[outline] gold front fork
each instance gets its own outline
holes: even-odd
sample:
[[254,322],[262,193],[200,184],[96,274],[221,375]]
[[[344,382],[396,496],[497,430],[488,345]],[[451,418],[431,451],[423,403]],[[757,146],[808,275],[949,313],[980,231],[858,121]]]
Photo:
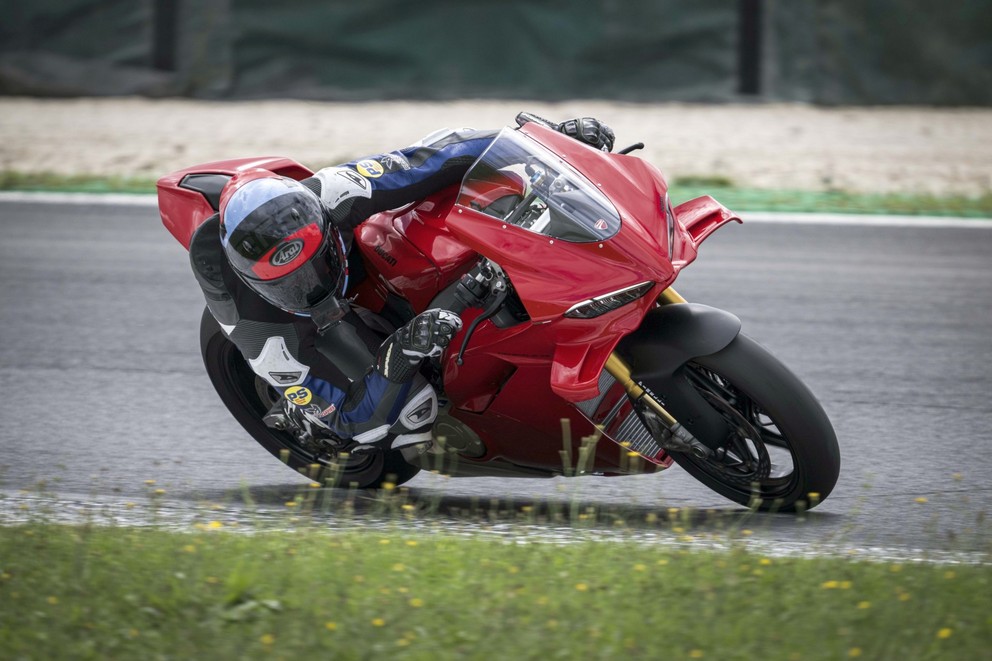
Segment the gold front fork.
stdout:
[[677,304],[686,303],[687,301],[672,288],[670,287],[666,289],[659,295],[658,302],[663,305],[672,304]]
[[[643,402],[652,413],[654,413],[670,434],[669,444],[682,450],[691,452],[700,457],[708,456],[712,451],[695,438],[649,393],[642,387],[633,381],[630,367],[615,352],[610,355],[605,365],[605,370],[622,385],[633,402]],[[669,287],[660,294],[658,301],[662,305],[687,303],[673,288]]]

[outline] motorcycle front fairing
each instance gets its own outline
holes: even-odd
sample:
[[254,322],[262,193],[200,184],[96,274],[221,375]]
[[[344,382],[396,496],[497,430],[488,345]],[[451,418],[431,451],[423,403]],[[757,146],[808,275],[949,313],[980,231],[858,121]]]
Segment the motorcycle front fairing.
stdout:
[[[551,325],[542,335],[550,344],[542,348],[551,359],[550,389],[573,404],[597,397],[604,364],[623,337],[635,331],[680,270],[695,258],[698,243],[668,208],[667,186],[660,172],[637,158],[600,152],[543,127],[528,124],[520,130],[505,129],[466,175],[456,204],[448,218],[448,228],[462,242],[503,267],[535,325]],[[706,224],[699,240],[732,217],[729,211],[702,204],[697,215]],[[624,301],[625,292],[636,290],[638,297]]]

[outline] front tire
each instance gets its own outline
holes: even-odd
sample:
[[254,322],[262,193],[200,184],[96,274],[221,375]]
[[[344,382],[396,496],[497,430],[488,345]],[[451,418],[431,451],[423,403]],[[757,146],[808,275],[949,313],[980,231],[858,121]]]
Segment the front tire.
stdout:
[[387,482],[398,485],[410,480],[421,469],[406,462],[399,450],[384,452],[379,450],[358,456],[339,459],[330,448],[304,447],[293,435],[266,427],[262,420],[279,395],[253,372],[235,345],[226,337],[209,310],[205,310],[201,319],[200,337],[201,351],[208,376],[225,405],[234,417],[255,440],[274,456],[299,472],[316,481],[333,486],[355,486],[359,488],[378,488]]
[[734,501],[760,510],[785,511],[814,507],[831,493],[839,476],[840,456],[836,435],[828,418],[813,394],[788,368],[755,341],[744,335],[738,335],[727,347],[711,355],[695,358],[680,368],[678,376],[685,379],[728,423],[733,432],[719,453],[705,460],[685,453],[672,453],[674,460],[691,475],[715,491]]

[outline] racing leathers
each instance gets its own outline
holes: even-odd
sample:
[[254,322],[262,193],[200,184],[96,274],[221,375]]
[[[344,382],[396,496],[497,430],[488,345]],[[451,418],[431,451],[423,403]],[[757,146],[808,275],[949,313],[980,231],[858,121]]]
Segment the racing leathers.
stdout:
[[[346,306],[341,322],[319,330],[311,318],[293,314],[269,304],[235,275],[223,252],[219,235],[219,219],[216,215],[199,226],[190,243],[190,258],[194,273],[204,293],[209,311],[252,368],[253,372],[282,396],[271,411],[284,410],[304,425],[322,427],[339,439],[349,439],[363,447],[393,449],[430,440],[430,427],[437,415],[437,396],[430,384],[418,373],[422,358],[439,354],[462,324],[455,314],[441,310],[425,311],[396,331],[367,323],[368,313]],[[371,215],[412,202],[459,181],[498,134],[497,130],[441,130],[406,148],[322,169],[301,182],[318,196],[328,217],[340,231],[346,253],[350,250],[355,228]],[[606,143],[595,119],[585,118],[561,125],[561,132],[608,151],[612,144],[612,131]],[[265,420],[271,424],[280,417],[271,413]]]
[[[203,291],[209,311],[258,376],[283,395],[274,410],[285,408],[302,423],[324,428],[338,438],[390,449],[429,440],[429,429],[437,414],[437,395],[418,370],[422,358],[439,352],[461,325],[458,317],[446,311],[427,311],[391,335],[384,335],[382,326],[366,324],[362,310],[349,309],[333,331],[321,333],[310,318],[288,313],[266,302],[234,274],[221,248],[218,216],[203,222],[192,237],[189,254],[194,273]],[[346,251],[350,249],[355,228],[369,216],[419,199],[459,181],[499,131],[442,130],[407,148],[320,170],[302,183],[318,195],[327,214],[342,235]]]

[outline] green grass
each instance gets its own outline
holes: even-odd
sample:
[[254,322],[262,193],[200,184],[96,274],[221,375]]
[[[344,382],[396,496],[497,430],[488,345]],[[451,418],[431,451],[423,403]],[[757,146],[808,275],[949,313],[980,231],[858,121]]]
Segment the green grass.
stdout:
[[287,530],[233,534],[229,526],[213,521],[187,533],[152,529],[32,524],[0,528],[0,658],[184,658],[487,659],[496,658],[847,659],[981,659],[992,643],[992,567],[854,562],[841,559],[768,558],[734,548],[724,553],[589,541],[572,544],[514,544],[476,537],[404,532],[401,514],[393,531],[331,532],[303,524]]
[[670,192],[671,198],[675,204],[703,195],[710,195],[732,210],[739,211],[758,211],[921,215],[972,217],[992,217],[992,192],[977,197],[892,194],[868,194],[837,191],[816,192],[808,191],[747,189],[725,186],[700,184],[694,180],[687,181],[677,180],[672,186]]
[[155,179],[119,177],[106,177],[86,175],[63,175],[46,172],[38,173],[25,173],[14,171],[0,171],[0,190],[66,192],[117,193],[155,193]]
[[[671,190],[672,199],[677,203],[702,195],[711,195],[730,208],[739,211],[779,211],[963,216],[968,217],[992,217],[992,192],[976,197],[891,194],[864,194],[838,191],[820,192],[737,188],[729,179],[721,177],[687,177],[674,180]],[[136,178],[88,176],[69,176],[50,173],[24,173],[4,170],[0,175],[0,190],[37,191],[154,193],[155,180]]]

